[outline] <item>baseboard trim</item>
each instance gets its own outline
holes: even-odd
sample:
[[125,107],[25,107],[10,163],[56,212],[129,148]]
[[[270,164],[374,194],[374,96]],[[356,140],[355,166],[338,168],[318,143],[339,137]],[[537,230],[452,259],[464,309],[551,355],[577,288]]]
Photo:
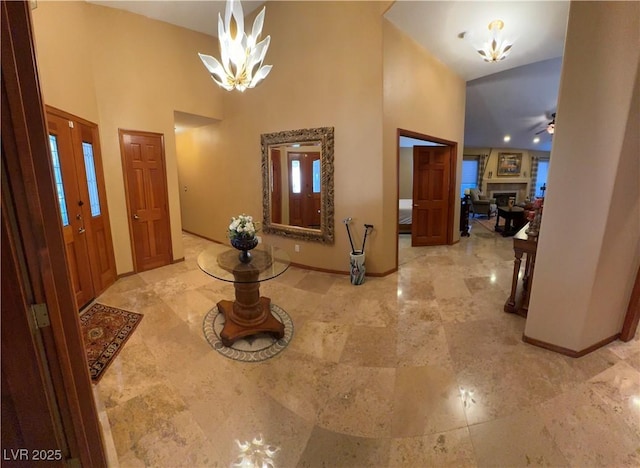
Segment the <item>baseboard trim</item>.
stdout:
[[182,231],[191,235],[207,240],[213,242],[217,244],[221,244],[222,245],[223,243],[219,241],[200,234],[184,229]]
[[[348,271],[344,271],[328,269],[301,264],[299,263],[291,262],[290,265],[295,267],[312,271],[316,271],[326,273],[344,275],[348,275],[351,273]],[[365,276],[374,277],[383,277],[393,273],[397,271],[397,268],[393,268],[385,272],[379,273],[371,273],[367,272]],[[222,245],[223,243],[214,239],[183,229],[183,232],[187,233],[206,240]]]
[[617,333],[612,336],[604,339],[580,351],[576,351],[539,340],[528,337],[524,334],[522,339],[526,343],[552,351],[561,354],[574,358],[578,358],[590,353],[616,340],[620,337],[620,333]]

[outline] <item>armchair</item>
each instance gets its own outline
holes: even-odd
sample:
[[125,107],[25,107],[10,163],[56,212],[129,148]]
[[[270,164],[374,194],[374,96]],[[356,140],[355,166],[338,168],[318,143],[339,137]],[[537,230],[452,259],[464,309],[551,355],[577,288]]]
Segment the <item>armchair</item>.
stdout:
[[475,216],[480,215],[484,215],[490,217],[495,212],[496,208],[496,200],[493,198],[489,198],[476,189],[470,189],[471,205],[472,210]]

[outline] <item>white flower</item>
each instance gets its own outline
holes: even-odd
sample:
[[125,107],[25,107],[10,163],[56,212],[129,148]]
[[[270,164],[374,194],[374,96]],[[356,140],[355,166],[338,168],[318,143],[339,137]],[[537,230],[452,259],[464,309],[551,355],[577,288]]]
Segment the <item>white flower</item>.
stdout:
[[258,229],[258,224],[253,222],[253,217],[248,215],[243,214],[236,217],[232,217],[232,220],[228,228],[230,238],[233,239],[238,237],[243,238],[249,239],[254,237]]

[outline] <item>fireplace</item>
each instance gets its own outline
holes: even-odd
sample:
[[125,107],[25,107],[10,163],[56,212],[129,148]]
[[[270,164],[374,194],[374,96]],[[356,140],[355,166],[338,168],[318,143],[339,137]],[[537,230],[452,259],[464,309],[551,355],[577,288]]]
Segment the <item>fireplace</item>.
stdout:
[[527,182],[503,181],[498,182],[495,180],[487,181],[486,191],[489,195],[490,198],[496,198],[498,206],[507,206],[509,197],[514,197],[516,203],[524,202],[528,194],[528,186]]
[[491,193],[491,198],[495,198],[497,206],[507,206],[510,197],[516,199],[518,193],[514,192],[499,191],[495,191]]

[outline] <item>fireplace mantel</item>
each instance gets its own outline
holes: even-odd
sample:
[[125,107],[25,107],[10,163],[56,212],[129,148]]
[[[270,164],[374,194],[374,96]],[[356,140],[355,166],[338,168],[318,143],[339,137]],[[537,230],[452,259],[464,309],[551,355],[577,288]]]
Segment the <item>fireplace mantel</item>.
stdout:
[[495,195],[501,193],[516,192],[516,203],[524,202],[528,195],[528,189],[529,179],[518,178],[518,179],[499,180],[495,179],[490,179],[486,181],[486,188],[485,192],[491,197],[495,199]]

